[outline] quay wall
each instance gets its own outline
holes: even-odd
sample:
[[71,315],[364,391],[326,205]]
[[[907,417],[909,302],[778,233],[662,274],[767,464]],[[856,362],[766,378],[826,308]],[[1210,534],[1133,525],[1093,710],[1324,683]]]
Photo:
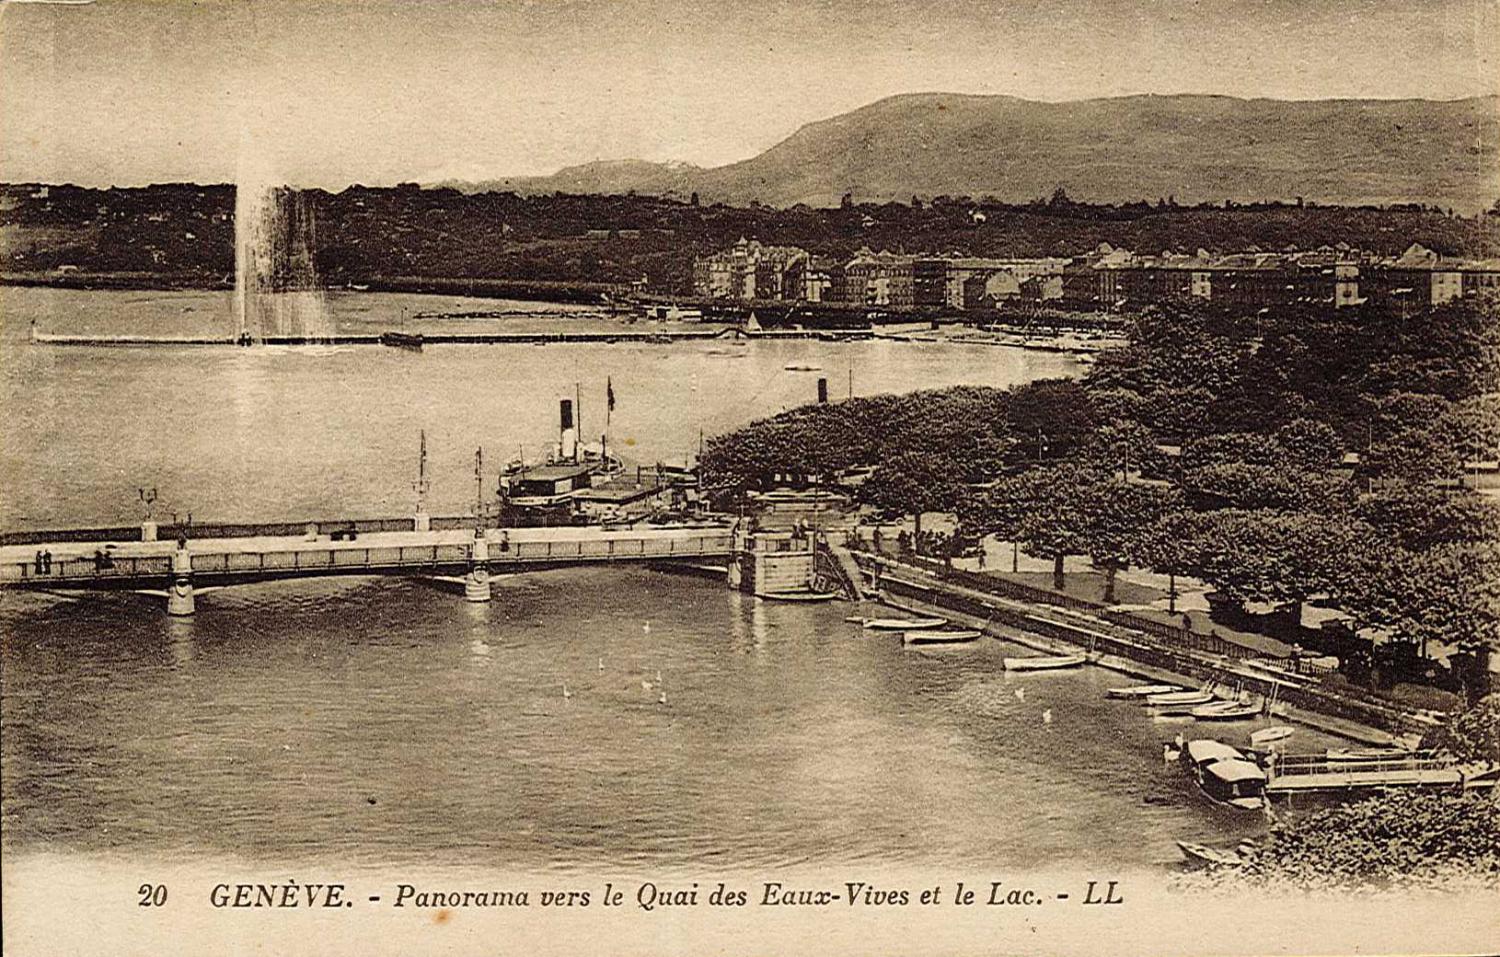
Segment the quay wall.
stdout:
[[[1237,659],[1253,657],[1253,653],[1237,646],[1238,655],[1224,655],[1193,647],[1186,633],[1166,638],[1119,622],[1119,616],[1080,618],[1076,623],[1038,614],[1041,609],[1027,604],[1062,606],[1064,602],[1036,602],[1036,595],[1023,599],[1002,592],[1015,584],[989,578],[1001,587],[981,591],[917,568],[859,551],[855,559],[868,571],[875,572],[878,588],[892,595],[950,609],[1059,641],[1201,680],[1238,685],[1250,693],[1268,696],[1286,706],[1347,721],[1397,735],[1414,735],[1432,729],[1430,725],[1395,704],[1352,689],[1329,690],[1311,684],[1299,687],[1230,669]],[[1051,596],[1075,605],[1087,604],[1062,596]]]

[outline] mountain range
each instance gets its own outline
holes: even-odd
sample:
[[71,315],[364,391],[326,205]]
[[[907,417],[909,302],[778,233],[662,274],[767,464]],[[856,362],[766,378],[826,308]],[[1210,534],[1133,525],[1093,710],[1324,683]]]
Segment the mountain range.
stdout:
[[1022,202],[1048,197],[1061,186],[1072,200],[1116,203],[1172,197],[1181,204],[1296,200],[1335,204],[1425,204],[1474,213],[1500,200],[1500,98],[1489,96],[1447,101],[1358,99],[1294,101],[1203,95],[1144,95],[1046,103],[1005,96],[925,93],[894,96],[804,127],[754,158],[716,168],[622,159],[571,166],[549,176],[444,184],[471,192],[505,190],[523,193],[627,193],[689,197],[696,192],[704,203],[830,206],[850,194],[855,202],[887,202],[948,195]]

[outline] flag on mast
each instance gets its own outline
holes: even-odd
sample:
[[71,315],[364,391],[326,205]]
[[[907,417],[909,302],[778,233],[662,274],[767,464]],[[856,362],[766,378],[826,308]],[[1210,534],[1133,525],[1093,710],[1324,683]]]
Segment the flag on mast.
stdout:
[[612,385],[612,379],[607,376],[607,411],[612,412],[616,404],[615,394]]

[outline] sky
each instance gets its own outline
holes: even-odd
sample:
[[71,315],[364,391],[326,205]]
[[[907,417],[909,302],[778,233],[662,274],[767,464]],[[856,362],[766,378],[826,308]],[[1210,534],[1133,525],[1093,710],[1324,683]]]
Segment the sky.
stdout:
[[1154,2],[895,0],[658,0],[98,0],[79,2],[0,0],[0,179],[110,185],[173,181],[230,182],[250,168],[297,185],[328,187],[540,174],[590,160],[631,158],[719,165],[751,157],[807,124],[899,92],[1001,93],[1051,101],[1142,93],[1202,93],[1295,99],[1356,97],[1449,99],[1500,92],[1500,0],[1158,0]]

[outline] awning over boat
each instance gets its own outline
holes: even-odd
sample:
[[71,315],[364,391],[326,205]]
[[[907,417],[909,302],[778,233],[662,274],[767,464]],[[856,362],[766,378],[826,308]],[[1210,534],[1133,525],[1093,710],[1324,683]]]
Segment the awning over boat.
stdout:
[[1252,762],[1240,758],[1216,761],[1205,769],[1205,773],[1229,784],[1247,781],[1266,781],[1266,776],[1262,769]]
[[1186,746],[1186,754],[1193,763],[1198,764],[1228,760],[1243,760],[1243,754],[1234,747],[1212,739],[1197,739],[1188,742]]

